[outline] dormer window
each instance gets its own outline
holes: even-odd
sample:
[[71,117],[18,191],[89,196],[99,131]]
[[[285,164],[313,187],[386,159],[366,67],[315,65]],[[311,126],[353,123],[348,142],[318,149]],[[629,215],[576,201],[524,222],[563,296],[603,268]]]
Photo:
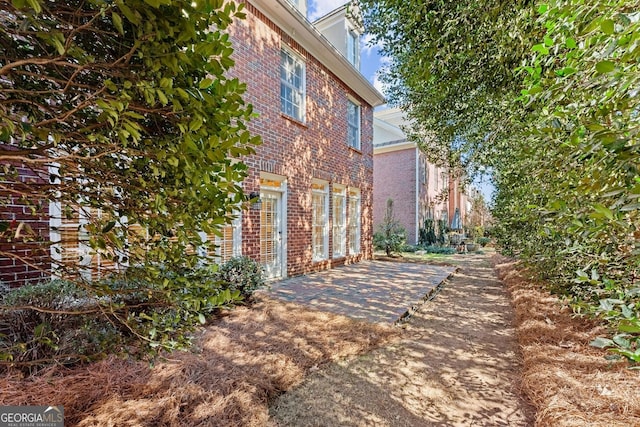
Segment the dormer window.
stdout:
[[359,37],[357,33],[352,30],[347,30],[347,57],[348,61],[352,63],[355,67],[359,69]]

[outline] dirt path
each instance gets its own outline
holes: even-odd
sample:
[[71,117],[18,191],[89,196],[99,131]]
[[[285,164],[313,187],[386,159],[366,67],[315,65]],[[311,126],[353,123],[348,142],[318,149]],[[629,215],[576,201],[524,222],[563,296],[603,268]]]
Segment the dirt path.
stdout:
[[442,425],[471,426],[531,426],[531,409],[520,397],[517,384],[519,361],[512,323],[512,310],[504,288],[495,275],[488,254],[463,257],[459,271],[444,286],[434,300],[423,305],[406,324],[402,340],[353,360],[327,366],[311,375],[302,386],[283,395],[272,406],[270,411],[274,426],[419,426]]

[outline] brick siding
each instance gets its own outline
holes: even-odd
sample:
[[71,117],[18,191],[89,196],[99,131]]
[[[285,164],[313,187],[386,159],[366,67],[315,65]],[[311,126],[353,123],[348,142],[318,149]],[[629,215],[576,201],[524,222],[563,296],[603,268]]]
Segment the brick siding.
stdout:
[[[9,224],[9,229],[0,234],[0,283],[14,287],[18,287],[28,283],[34,283],[49,277],[50,269],[49,247],[46,243],[49,239],[49,207],[46,201],[40,203],[36,200],[29,200],[29,204],[24,201],[15,185],[8,180],[3,180],[0,184],[0,222]],[[36,186],[40,179],[37,173],[21,164],[14,164],[21,182]],[[9,191],[16,188],[15,192]]]
[[386,204],[388,199],[392,199],[394,203],[393,208],[394,216],[406,230],[408,243],[416,243],[416,156],[416,148],[408,148],[400,150],[376,154],[374,161],[374,186],[376,193],[374,200],[373,216],[374,232],[378,230],[379,226],[383,223],[386,212]]
[[[259,116],[250,123],[250,130],[262,136],[263,142],[254,155],[244,160],[249,167],[249,175],[244,184],[246,192],[259,191],[261,170],[286,178],[287,194],[287,274],[291,276],[328,268],[340,264],[372,258],[373,109],[317,60],[251,5],[247,4],[247,19],[235,22],[231,29],[236,65],[232,73],[248,85],[245,100],[253,105]],[[328,261],[312,262],[311,242],[312,238],[311,184],[314,177],[336,184],[359,189],[361,193],[361,254],[332,260],[330,249]],[[306,123],[301,123],[281,113],[280,90],[280,67],[281,49],[286,46],[304,58],[306,66]],[[243,254],[259,259],[259,240],[259,212],[250,210],[243,214]],[[347,144],[347,104],[349,95],[361,105],[361,151],[350,148]],[[329,249],[333,245],[329,232]],[[333,224],[330,216],[329,231]],[[330,199],[330,215],[332,203]]]

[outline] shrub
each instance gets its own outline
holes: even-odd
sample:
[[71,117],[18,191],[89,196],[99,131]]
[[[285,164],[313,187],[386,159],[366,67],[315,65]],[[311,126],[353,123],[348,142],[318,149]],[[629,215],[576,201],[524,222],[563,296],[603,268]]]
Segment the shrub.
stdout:
[[[22,368],[28,373],[50,363],[72,364],[101,358],[108,354],[124,353],[137,358],[154,359],[162,350],[185,349],[190,345],[193,332],[197,326],[206,322],[206,317],[222,307],[229,307],[241,300],[241,290],[225,285],[213,267],[206,267],[178,272],[160,268],[157,277],[151,281],[137,276],[137,267],[130,267],[125,276],[115,276],[86,284],[63,280],[54,280],[21,287],[5,293],[0,302],[0,361]],[[167,286],[177,286],[188,282],[199,286],[184,286],[172,305],[166,305]],[[84,287],[91,288],[89,293]]]
[[383,222],[379,226],[379,231],[374,234],[373,239],[373,243],[376,249],[384,250],[389,257],[394,252],[400,252],[405,244],[406,238],[406,231],[395,218],[393,211],[393,199],[387,199],[387,208]]
[[420,228],[419,233],[419,244],[428,246],[436,244],[438,239],[436,233],[436,221],[430,218],[424,219],[423,227]]
[[489,242],[490,244],[491,239],[487,237],[480,237],[477,239],[477,243],[483,247],[485,247]]
[[420,246],[405,244],[402,248],[402,252],[406,252],[411,253],[415,252],[420,249]]
[[97,299],[89,297],[86,291],[70,281],[52,280],[11,290],[4,295],[0,309],[0,361],[22,365],[28,371],[35,369],[45,360],[68,364],[84,360],[90,360],[106,352],[118,352],[123,342],[122,336],[112,322],[104,318]]
[[456,253],[456,249],[451,247],[445,246],[425,246],[424,249],[426,253],[437,254],[454,254]]
[[229,289],[239,291],[243,297],[248,298],[252,295],[254,291],[264,286],[265,282],[263,267],[256,261],[246,256],[232,258],[228,261],[221,265],[218,273],[219,279],[229,286]]

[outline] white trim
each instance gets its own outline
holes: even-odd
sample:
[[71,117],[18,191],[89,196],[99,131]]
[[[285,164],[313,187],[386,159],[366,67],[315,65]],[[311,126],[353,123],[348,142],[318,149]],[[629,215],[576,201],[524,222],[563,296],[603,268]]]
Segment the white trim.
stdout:
[[416,143],[409,141],[402,141],[397,143],[381,146],[374,146],[374,154],[381,154],[390,152],[399,151],[416,148]]
[[[329,198],[329,182],[324,180],[317,179],[313,179],[311,191],[312,201],[311,199],[312,204],[311,208],[312,212],[312,262],[318,262],[329,259],[329,215],[330,211]],[[322,253],[318,255],[315,251],[315,236],[316,218],[314,218],[315,212],[313,199],[315,195],[319,195],[323,198],[322,202],[323,204],[324,216],[322,224]],[[317,189],[313,188],[313,184],[322,186],[322,189]]]
[[[280,69],[279,67],[280,74],[280,111],[284,114],[304,123],[306,122],[306,109],[307,101],[306,74],[307,63],[305,58],[288,45],[281,43]],[[302,66],[301,86],[300,89],[282,80],[282,55],[283,51],[295,61],[299,62]],[[295,91],[301,93],[300,117],[296,117],[296,116],[283,111],[282,98],[282,88],[283,84]]]
[[[347,195],[346,186],[339,184],[333,184],[332,187],[331,197],[332,201],[331,205],[332,223],[331,231],[332,241],[333,244],[331,250],[332,258],[341,258],[346,256],[347,252],[347,246],[346,242],[347,238],[347,230],[348,226],[347,221]],[[338,227],[336,219],[336,204],[337,196],[342,197],[341,209],[342,213],[340,222],[342,226],[337,230],[340,235],[339,245],[338,249],[341,251],[336,252],[336,241],[335,236],[336,228]]]
[[[347,144],[348,146],[357,150],[362,150],[362,111],[361,104],[356,101],[352,101],[352,97],[348,96],[347,107],[347,113],[346,117],[347,121]],[[349,110],[351,106],[355,107],[356,111],[355,111],[357,123],[357,133],[356,138],[357,146],[352,145],[350,140],[350,136],[351,124],[349,121]]]
[[347,191],[348,200],[347,198],[347,233],[350,237],[350,221],[352,221],[352,216],[350,210],[350,205],[353,198],[357,202],[356,207],[356,227],[355,252],[351,251],[352,238],[349,238],[349,244],[347,247],[347,252],[350,257],[362,253],[362,247],[361,243],[362,235],[362,191],[356,187],[349,187]]
[[280,193],[280,246],[281,252],[280,256],[281,260],[281,267],[280,265],[281,275],[276,279],[283,279],[287,278],[288,249],[288,220],[287,211],[288,201],[287,178],[284,176],[262,171],[260,173],[260,178],[269,180],[279,182],[279,186],[268,186],[260,184],[260,192],[265,191],[277,192]]

